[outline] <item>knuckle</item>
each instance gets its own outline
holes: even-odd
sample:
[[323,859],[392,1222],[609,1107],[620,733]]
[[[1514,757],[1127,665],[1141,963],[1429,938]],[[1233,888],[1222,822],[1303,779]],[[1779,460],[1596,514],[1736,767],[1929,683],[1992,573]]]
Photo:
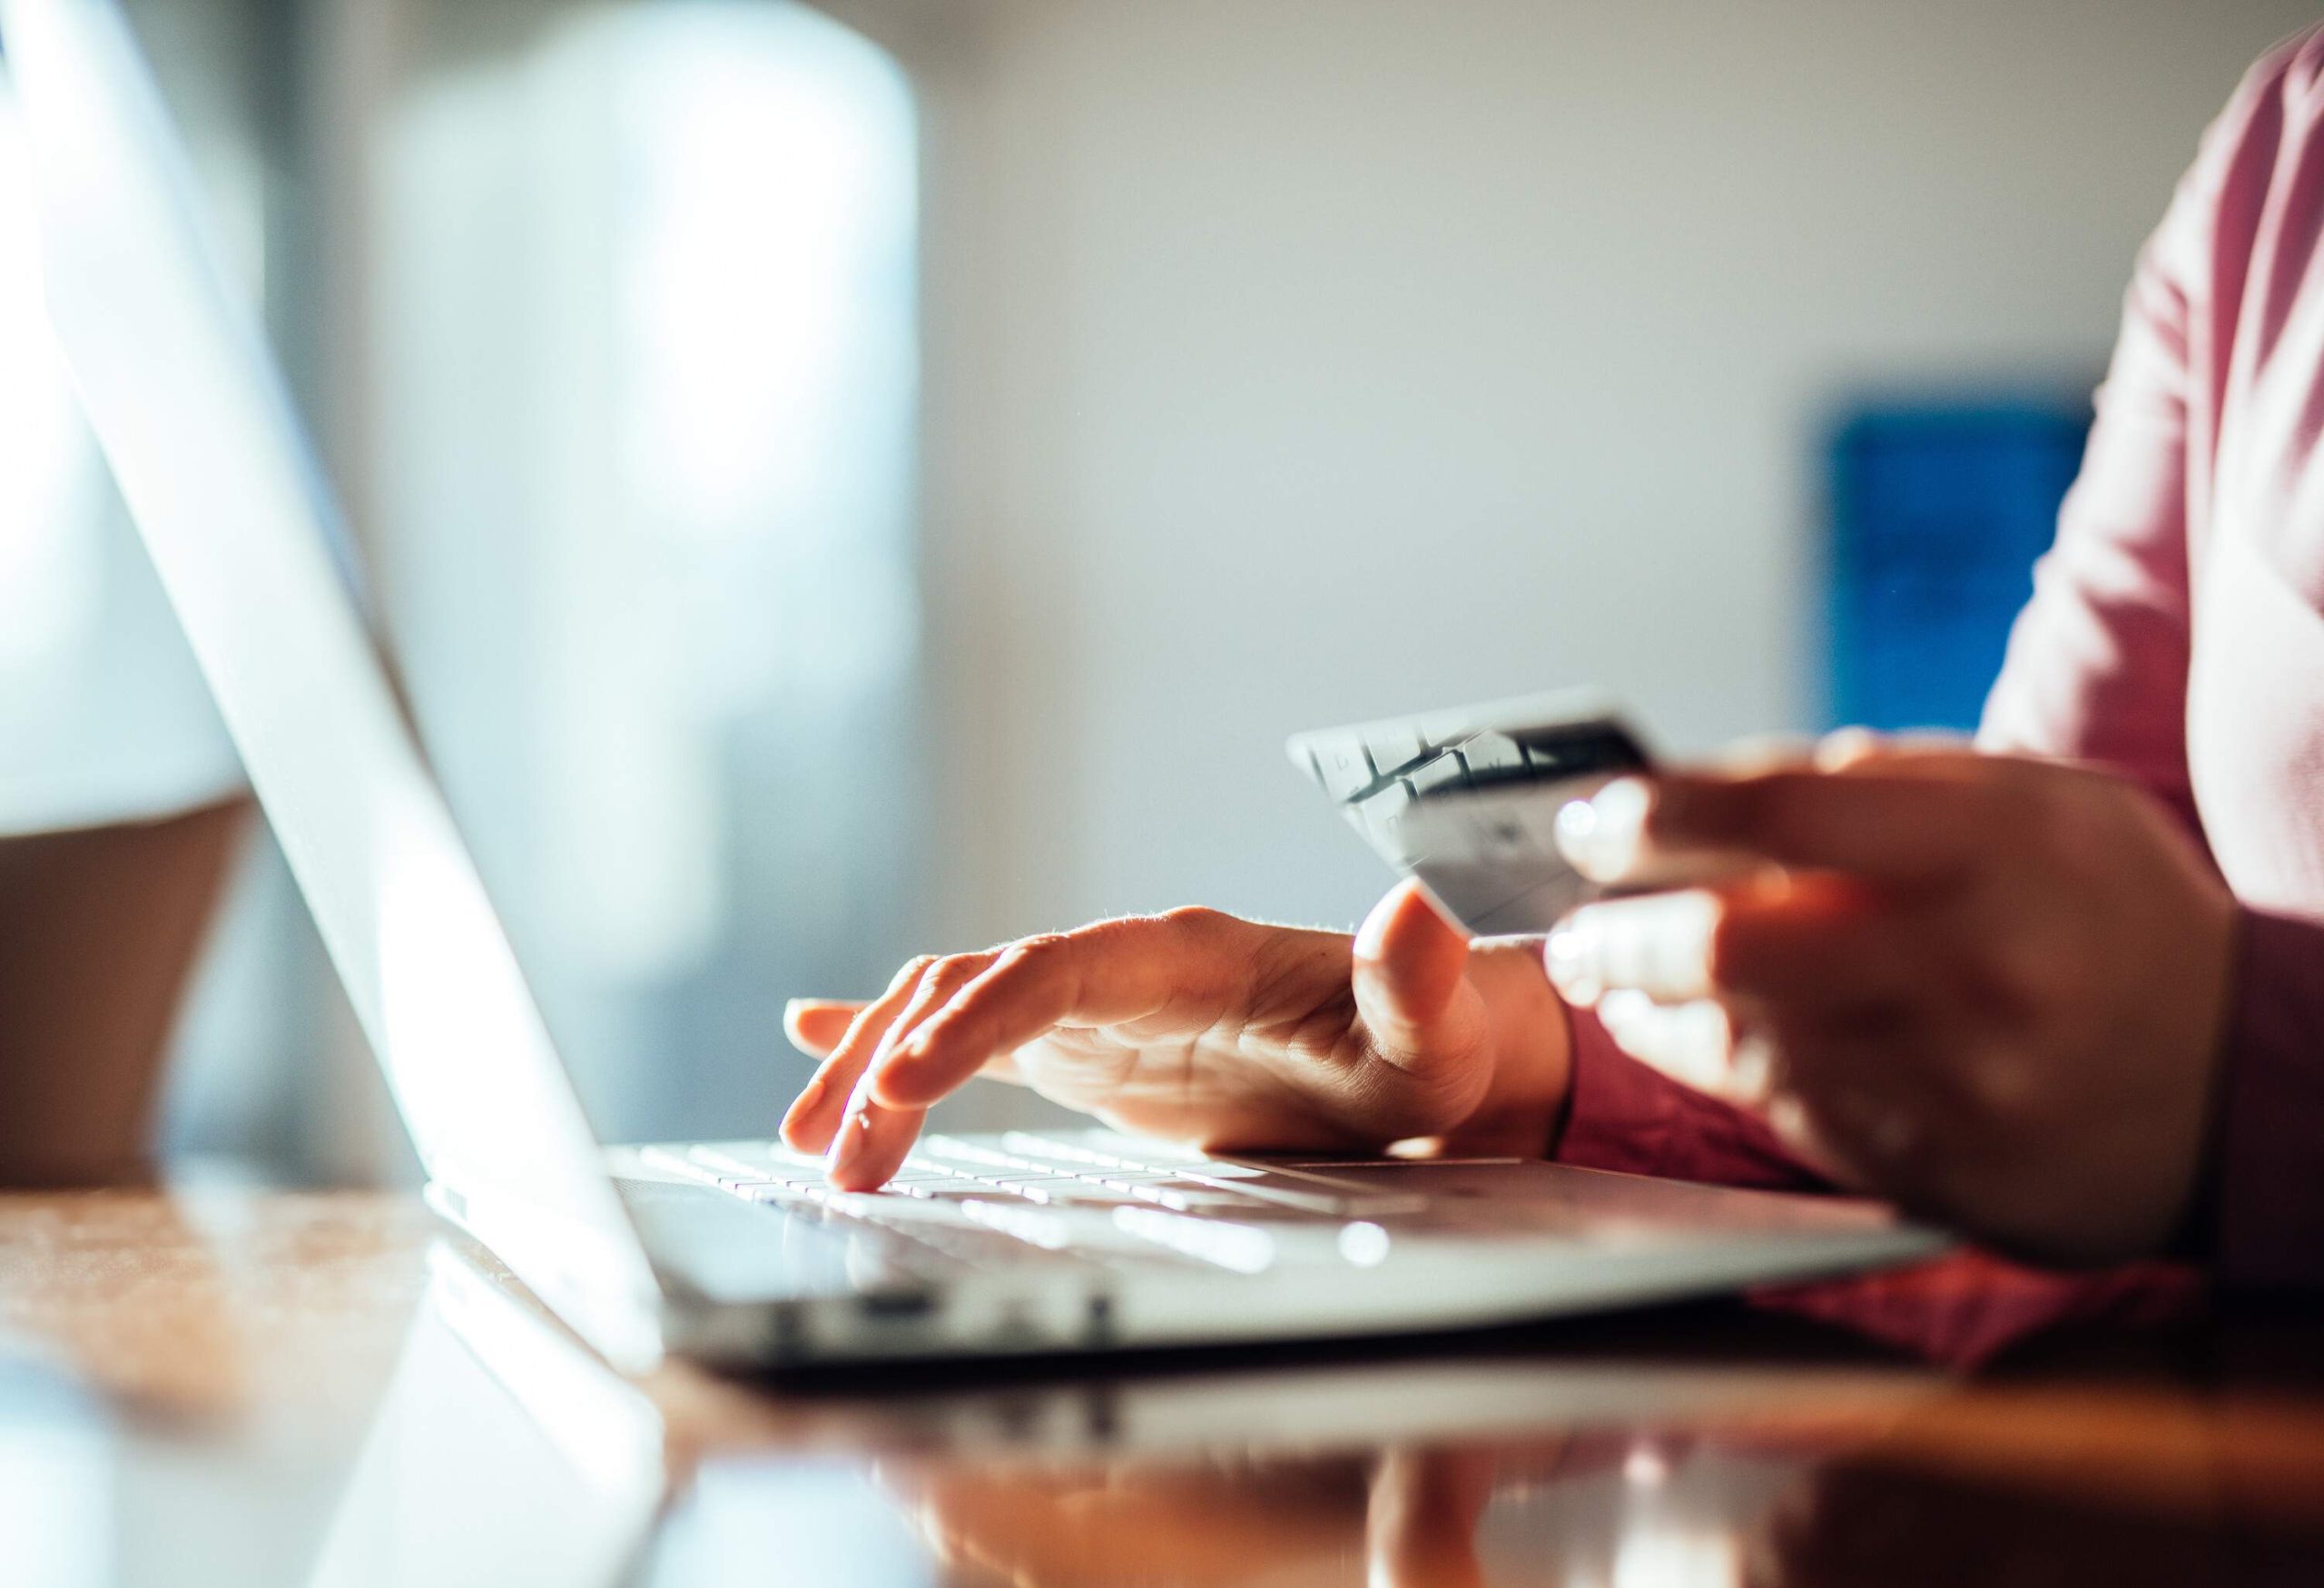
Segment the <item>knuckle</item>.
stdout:
[[1154,919],[1171,929],[1196,935],[1209,935],[1216,933],[1231,918],[1222,912],[1206,906],[1188,905],[1167,910]]
[[1019,940],[1003,952],[996,965],[1009,977],[1020,977],[1044,971],[1072,952],[1072,942],[1069,935],[1060,932],[1043,932]]
[[948,991],[956,989],[980,973],[986,961],[986,956],[975,954],[955,954],[942,957],[931,967],[925,978],[926,983]]

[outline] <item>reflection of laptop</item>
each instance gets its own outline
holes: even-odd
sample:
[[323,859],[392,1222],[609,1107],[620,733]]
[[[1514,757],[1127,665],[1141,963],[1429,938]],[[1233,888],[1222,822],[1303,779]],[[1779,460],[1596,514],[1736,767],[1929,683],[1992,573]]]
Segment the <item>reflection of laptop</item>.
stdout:
[[332,512],[278,374],[199,222],[182,152],[113,0],[0,0],[0,25],[34,145],[51,308],[87,409],[429,1175],[434,1205],[480,1238],[573,1327],[619,1365],[643,1366],[668,1348],[736,1365],[1088,1349],[1444,1328],[1616,1306],[1871,1265],[1929,1250],[1935,1238],[1861,1204],[1715,1190],[1516,1160],[1405,1165],[1222,1160],[1095,1132],[929,1139],[891,1193],[842,1196],[769,1140],[605,1150],[591,1131],[464,844],[412,737],[333,555]]

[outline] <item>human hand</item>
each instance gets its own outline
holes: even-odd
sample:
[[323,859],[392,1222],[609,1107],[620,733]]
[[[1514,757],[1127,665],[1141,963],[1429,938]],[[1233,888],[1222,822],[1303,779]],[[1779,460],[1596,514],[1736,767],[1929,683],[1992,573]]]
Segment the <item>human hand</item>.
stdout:
[[1356,935],[1259,924],[1206,909],[1107,921],[975,953],[913,960],[871,1004],[799,1001],[786,1015],[792,1041],[823,1062],[784,1118],[783,1138],[795,1149],[825,1153],[833,1182],[855,1190],[878,1188],[901,1165],[929,1107],[978,1075],[1016,1082],[1123,1129],[1213,1148],[1371,1149],[1410,1138],[1455,1138],[1467,1149],[1541,1150],[1566,1090],[1567,1024],[1531,943],[1467,942],[1408,883],[1384,898]]
[[[1990,1238],[2051,1258],[2102,1260],[2154,1252],[2168,1243],[2194,1191],[2227,999],[2235,918],[2233,898],[2161,806],[2132,786],[2093,770],[1965,751],[1884,748],[1857,735],[1829,744],[1818,765],[1740,774],[1625,779],[1568,809],[1560,832],[1571,860],[1601,883],[1662,883],[1666,891],[1583,906],[1550,938],[1550,974],[1569,1001],[1591,1004],[1616,992],[1669,1008],[1714,999],[1736,1040],[1721,1052],[1647,1055],[1680,1078],[1765,1109],[1779,1131],[1846,1179]],[[1668,884],[1707,859],[1726,879],[1693,888]]]

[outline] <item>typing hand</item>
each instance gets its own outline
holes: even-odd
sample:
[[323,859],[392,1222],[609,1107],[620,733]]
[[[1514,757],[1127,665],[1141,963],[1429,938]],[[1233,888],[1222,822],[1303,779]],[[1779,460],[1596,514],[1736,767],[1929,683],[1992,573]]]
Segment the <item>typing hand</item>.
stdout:
[[1356,935],[1265,925],[1205,909],[1108,921],[980,952],[913,960],[871,1004],[799,1001],[786,1016],[792,1041],[823,1062],[783,1119],[783,1137],[795,1149],[825,1153],[832,1179],[848,1189],[876,1189],[901,1167],[929,1107],[978,1075],[1016,1082],[1123,1129],[1210,1147],[1368,1149],[1411,1138],[1458,1137],[1465,1146],[1499,1142],[1540,1151],[1565,1090],[1566,1022],[1531,943],[1470,944],[1409,884],[1387,895]]
[[[2234,936],[2234,901],[2167,812],[2138,789],[2094,771],[1955,749],[1905,751],[1852,735],[1828,744],[1817,767],[1622,781],[1565,813],[1560,833],[1574,863],[1604,883],[1652,880],[1666,891],[1583,906],[1549,939],[1549,971],[1568,1001],[1618,1009],[1651,1000],[1667,1010],[1715,999],[1735,1041],[1709,1055],[1641,1053],[1679,1078],[1765,1109],[1777,1129],[1846,1179],[1985,1236],[2046,1257],[2091,1261],[2152,1252],[2165,1246],[2192,1196],[2224,1013]],[[1691,855],[1716,856],[1726,880],[1687,889],[1669,886]]]

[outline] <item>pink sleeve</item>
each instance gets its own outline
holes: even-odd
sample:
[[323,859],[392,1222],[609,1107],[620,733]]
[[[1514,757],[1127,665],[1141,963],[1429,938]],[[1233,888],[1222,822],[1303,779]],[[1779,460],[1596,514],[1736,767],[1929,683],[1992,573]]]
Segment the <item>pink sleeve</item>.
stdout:
[[2064,500],[2054,545],[2035,567],[2034,595],[2015,621],[2003,668],[1986,703],[1978,742],[1985,748],[2102,763],[2129,775],[2169,804],[2191,830],[2200,831],[2190,788],[2183,725],[2190,654],[2188,536],[2190,272],[2199,271],[2202,166],[2200,162],[2138,261],[2080,475]]
[[[2063,508],[2056,543],[2036,569],[2034,596],[2016,622],[2004,669],[1988,702],[1979,743],[1989,748],[2089,761],[2122,770],[2171,806],[2200,838],[2188,771],[2184,724],[2189,660],[2189,497],[2208,456],[2210,400],[2191,387],[2209,351],[2211,259],[2224,192],[2241,192],[2230,171],[2291,54],[2290,46],[2258,65],[2216,125],[2137,264],[2083,470]],[[1810,1189],[1825,1182],[1785,1149],[1761,1119],[1671,1080],[1621,1052],[1595,1017],[1575,1011],[1572,1095],[1554,1155],[1578,1165],[1744,1185]],[[2223,1150],[2272,1162],[2287,1154],[2264,1120],[2239,1132],[2237,1119],[2275,1110],[2324,1109],[2314,1065],[2292,1058],[2297,1013],[2313,1014],[2324,1031],[2324,929],[2307,961],[2278,942],[2286,932],[2263,922],[2253,932],[2230,1060]],[[2241,1205],[2264,1199],[2233,1167],[2218,1181],[2220,1258],[2265,1267],[2277,1260],[2253,1244],[2264,1221],[2238,1223]]]
[[[2185,736],[2192,556],[2203,526],[2190,523],[2190,504],[2208,501],[2224,352],[2245,286],[2253,227],[2280,143],[2288,74],[2313,44],[2313,34],[2290,42],[2257,65],[2211,130],[2162,223],[2140,257],[2083,470],[2063,509],[2056,544],[2037,568],[2034,596],[2016,622],[2004,666],[1988,702],[1979,743],[1988,748],[2089,761],[2122,772],[2169,803],[2200,840],[2204,831],[2191,792]],[[2324,924],[2245,909],[2201,1201],[2187,1232],[2190,1246],[2230,1282],[2324,1287]]]
[[[2189,654],[2186,523],[2189,303],[2184,280],[2199,264],[2206,175],[2199,160],[2162,228],[2142,253],[2082,474],[2063,507],[2056,545],[2037,567],[2034,597],[2015,624],[2005,666],[1987,705],[1980,742],[1988,747],[2102,762],[2125,771],[2172,805],[2196,832],[2182,727]],[[1573,1011],[1573,1086],[1555,1156],[1578,1165],[1737,1184],[1806,1188],[1824,1183],[1784,1149],[1760,1119],[1670,1080],[1622,1052],[1594,1016]]]
[[2015,621],[2004,666],[1985,705],[1978,743],[1989,749],[2085,761],[2116,769],[2152,791],[2201,835],[2190,784],[2185,729],[2189,672],[2191,551],[2201,528],[2190,525],[2190,503],[2209,500],[2223,355],[2241,299],[2240,252],[2265,191],[2264,163],[2273,156],[2285,82],[2309,35],[2291,39],[2255,64],[2206,134],[2163,219],[2137,258],[2082,469],[2063,505],[2054,545],[2036,566],[2033,597]]
[[1796,1189],[1827,1189],[1827,1183],[1790,1155],[1760,1118],[1664,1076],[1622,1051],[1593,1013],[1571,1010],[1572,1066],[1566,1119],[1551,1156],[1576,1166],[1730,1185]]

